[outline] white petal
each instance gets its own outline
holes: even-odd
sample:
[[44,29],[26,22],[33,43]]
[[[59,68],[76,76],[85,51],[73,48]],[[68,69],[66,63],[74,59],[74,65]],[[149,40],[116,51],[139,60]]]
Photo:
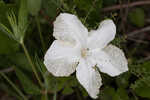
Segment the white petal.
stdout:
[[65,13],[61,13],[56,19],[56,21],[54,23],[54,31],[53,35],[56,39],[60,40],[69,41],[73,43],[78,42],[83,43],[81,44],[85,45],[88,34],[88,31],[76,16],[71,14]]
[[44,59],[44,63],[49,72],[50,72],[55,76],[68,76],[74,72],[76,68],[77,64],[79,61],[79,57],[78,57],[80,54],[78,50],[79,50],[78,47],[63,41],[55,40],[52,44],[51,46],[46,53]]
[[93,98],[97,98],[99,96],[97,96],[99,92],[99,89],[102,84],[101,79],[101,77],[99,73],[96,69],[97,68],[94,68],[95,65],[91,63],[93,62],[89,61],[85,61],[82,59],[77,67],[76,71],[76,75],[78,80],[83,87],[85,88],[89,95]]
[[103,48],[110,42],[114,39],[116,32],[116,27],[113,21],[111,20],[105,20],[101,22],[100,25],[97,30],[93,30],[89,33],[88,44],[89,48],[93,49],[98,48]]
[[94,56],[97,62],[97,65],[101,72],[107,73],[108,75],[112,76],[116,76],[124,72],[128,71],[128,63],[126,58],[122,50],[118,48],[117,47],[112,45],[108,45],[107,47],[102,50],[104,51],[101,51],[95,52]]

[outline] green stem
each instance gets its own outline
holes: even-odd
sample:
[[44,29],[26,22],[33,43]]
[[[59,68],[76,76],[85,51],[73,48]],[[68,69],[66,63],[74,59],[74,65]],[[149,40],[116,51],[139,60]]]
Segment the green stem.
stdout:
[[42,87],[42,83],[39,77],[35,68],[36,68],[32,61],[30,56],[23,42],[21,44],[25,53],[26,56],[30,64],[35,75],[37,79],[40,86]]
[[42,35],[41,28],[38,16],[35,16],[35,21],[36,19],[37,26],[39,33],[40,38],[43,49],[44,52],[45,50],[45,45],[44,40]]
[[56,100],[57,98],[57,92],[55,91],[53,98],[53,100]]
[[0,72],[0,73],[4,78],[4,80],[5,78],[8,82],[16,91],[24,100],[28,100],[26,96],[20,91],[22,90],[18,90],[20,89],[7,77],[4,73]]

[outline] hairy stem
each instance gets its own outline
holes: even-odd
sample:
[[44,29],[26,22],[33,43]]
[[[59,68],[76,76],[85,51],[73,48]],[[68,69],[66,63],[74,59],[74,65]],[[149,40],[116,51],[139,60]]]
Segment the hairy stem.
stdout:
[[45,48],[45,45],[44,40],[42,35],[41,28],[38,16],[35,16],[35,21],[36,19],[37,26],[39,33],[40,38],[43,50],[44,52]]
[[22,41],[21,46],[22,46],[26,56],[32,68],[33,72],[35,75],[37,79],[40,86],[42,87],[42,83],[40,79],[36,70],[35,66],[32,61],[27,49],[26,48],[23,42]]

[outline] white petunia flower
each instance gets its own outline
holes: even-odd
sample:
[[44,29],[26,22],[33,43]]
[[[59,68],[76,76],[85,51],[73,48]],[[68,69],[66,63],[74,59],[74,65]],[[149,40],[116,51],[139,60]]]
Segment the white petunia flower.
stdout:
[[56,39],[52,44],[45,55],[44,59],[44,63],[46,66],[49,72],[50,72],[55,76],[68,76],[72,74],[76,69],[76,76],[81,85],[85,88],[89,95],[93,98],[97,98],[97,96],[99,92],[99,88],[100,88],[102,84],[102,80],[100,75],[98,71],[95,67],[96,66],[98,67],[100,71],[106,73],[111,76],[116,76],[124,72],[128,71],[128,67],[127,60],[122,50],[113,45],[108,44],[115,38],[116,31],[116,27],[112,20],[105,20],[101,22],[97,30],[93,30],[89,32],[88,31],[87,29],[80,21],[75,15],[64,13],[62,13],[57,17],[55,22],[54,23],[54,31],[53,35]]

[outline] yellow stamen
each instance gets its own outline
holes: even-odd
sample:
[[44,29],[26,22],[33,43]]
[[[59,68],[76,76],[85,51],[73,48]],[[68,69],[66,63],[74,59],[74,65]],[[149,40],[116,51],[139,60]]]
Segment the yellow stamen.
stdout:
[[87,51],[88,53],[87,49],[82,49],[81,51],[81,55],[84,59],[87,55]]

